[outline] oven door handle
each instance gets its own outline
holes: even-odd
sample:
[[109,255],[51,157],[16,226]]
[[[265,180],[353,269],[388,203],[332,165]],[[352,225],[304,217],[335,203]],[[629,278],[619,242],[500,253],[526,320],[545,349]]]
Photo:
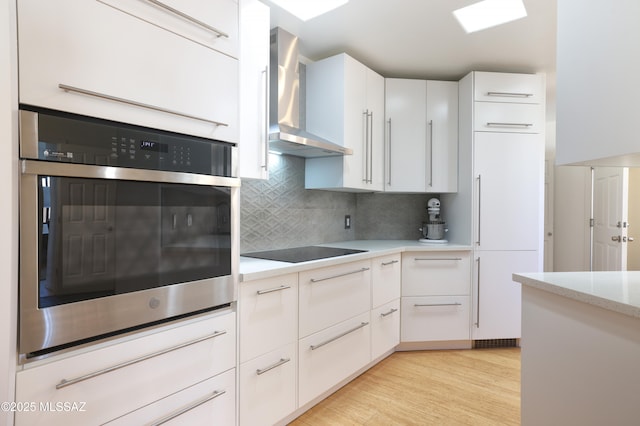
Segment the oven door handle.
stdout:
[[232,187],[240,187],[240,179],[236,178],[177,172],[135,169],[119,167],[49,162],[30,160],[22,160],[22,174],[45,175],[68,177],[106,179],[140,181],[185,184]]

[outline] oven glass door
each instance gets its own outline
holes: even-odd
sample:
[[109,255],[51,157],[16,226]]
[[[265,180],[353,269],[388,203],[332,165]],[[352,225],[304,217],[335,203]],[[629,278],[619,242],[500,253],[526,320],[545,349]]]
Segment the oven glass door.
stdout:
[[231,188],[185,184],[37,175],[40,222],[38,236],[39,271],[38,309],[181,283],[231,275]]

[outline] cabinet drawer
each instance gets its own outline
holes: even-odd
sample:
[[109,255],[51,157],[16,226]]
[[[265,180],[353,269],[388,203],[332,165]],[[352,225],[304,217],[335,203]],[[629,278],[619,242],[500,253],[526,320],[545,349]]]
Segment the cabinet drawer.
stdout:
[[163,425],[185,426],[198,425],[210,425],[231,426],[235,425],[235,368],[197,384],[186,389],[115,420],[105,424],[109,426],[122,426],[156,424],[163,420]]
[[100,2],[137,18],[143,21],[161,28],[204,46],[234,57],[238,58],[238,3],[232,0],[214,0],[205,2],[196,0],[163,0],[155,4],[150,1],[110,0],[97,0]]
[[297,340],[297,315],[298,293],[297,273],[258,281],[241,283],[239,292],[240,362],[244,362]]
[[299,407],[303,406],[322,393],[365,366],[370,360],[370,335],[369,312],[368,312],[300,340],[299,345]]
[[372,274],[371,278],[372,282],[372,307],[376,307],[391,301],[400,297],[401,267],[401,254],[396,254],[389,256],[372,259]]
[[239,377],[240,395],[240,425],[252,426],[262,424],[273,424],[296,410],[296,376],[297,369],[296,344],[292,343],[241,365]]
[[396,299],[371,311],[371,345],[372,359],[375,359],[397,346],[399,342],[400,334],[400,299]]
[[479,101],[520,103],[531,103],[538,104],[543,103],[545,95],[544,78],[540,75],[530,74],[497,73],[491,72],[474,72],[474,100]]
[[302,272],[299,275],[299,337],[304,337],[364,312],[369,312],[371,305],[371,262],[367,260]]
[[[16,425],[76,425],[99,424],[116,418],[218,374],[235,367],[235,313],[226,313],[182,326],[175,327],[139,338],[33,367],[18,372],[16,382],[16,400],[43,403],[85,402],[85,412],[21,412],[16,415]],[[57,389],[64,381],[68,381],[65,386]]]
[[534,104],[514,104],[504,103],[474,102],[474,131],[491,132],[532,133],[542,133],[545,125],[541,106]]
[[449,252],[408,252],[402,255],[402,296],[470,295],[471,275],[470,256],[469,252],[462,252],[453,251]]
[[470,296],[437,296],[435,297],[403,297],[401,307],[402,324],[401,337],[401,342],[437,341],[458,340],[468,340],[470,336]]
[[93,1],[67,0],[56,2],[41,2],[33,0],[21,0],[18,5],[19,27],[19,87],[21,103],[215,139],[231,142],[238,142],[238,60],[205,47],[101,3]]

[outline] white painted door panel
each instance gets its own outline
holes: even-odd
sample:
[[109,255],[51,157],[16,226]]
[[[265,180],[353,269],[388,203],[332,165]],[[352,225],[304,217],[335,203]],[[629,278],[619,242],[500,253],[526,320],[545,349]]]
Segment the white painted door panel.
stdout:
[[594,211],[593,254],[593,271],[623,271],[627,269],[628,209],[628,169],[620,167],[595,167],[594,172],[594,193],[593,207]]

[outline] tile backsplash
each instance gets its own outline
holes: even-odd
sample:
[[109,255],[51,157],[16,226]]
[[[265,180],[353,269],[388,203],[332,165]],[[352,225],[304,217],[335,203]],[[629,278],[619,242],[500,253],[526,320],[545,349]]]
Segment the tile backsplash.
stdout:
[[[305,160],[297,157],[272,155],[270,157],[270,177],[268,181],[243,180],[241,190],[241,236],[240,247],[241,253],[253,251],[276,249],[360,239],[418,239],[421,235],[418,229],[426,216],[426,202],[433,195],[425,194],[414,195],[374,193],[368,194],[313,190],[306,190],[304,186]],[[344,215],[351,215],[352,229],[344,229]]]

